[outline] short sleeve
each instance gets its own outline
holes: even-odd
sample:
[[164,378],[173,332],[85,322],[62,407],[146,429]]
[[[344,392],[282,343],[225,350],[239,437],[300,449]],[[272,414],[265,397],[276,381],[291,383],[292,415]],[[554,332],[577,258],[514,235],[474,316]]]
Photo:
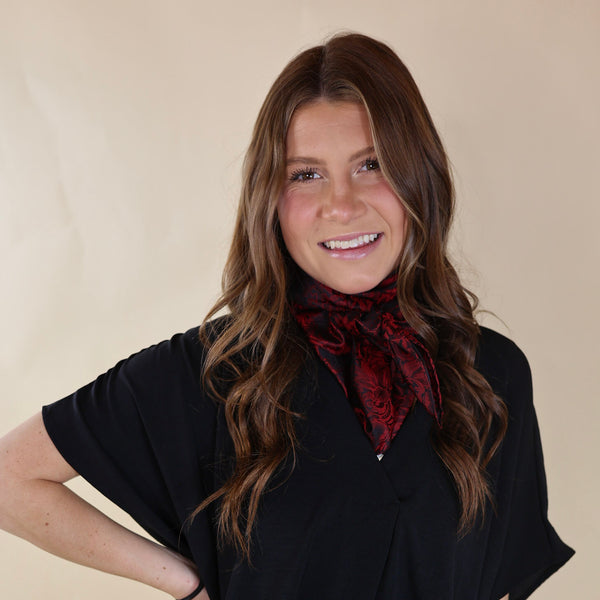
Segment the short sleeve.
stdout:
[[573,550],[563,543],[548,520],[548,499],[545,470],[539,429],[532,397],[531,373],[526,358],[514,344],[503,338],[507,342],[500,352],[501,362],[507,367],[503,378],[506,384],[504,399],[509,409],[509,426],[499,457],[499,476],[496,482],[497,502],[496,512],[498,528],[495,533],[501,539],[499,564],[492,597],[500,598],[510,593],[510,600],[522,600],[527,598],[574,554]]
[[183,526],[190,513],[206,495],[205,465],[212,460],[215,411],[214,404],[205,398],[199,385],[202,351],[195,329],[133,355],[70,396],[43,408],[45,426],[55,446],[71,466],[103,494],[127,512],[152,536],[164,545],[190,556]]

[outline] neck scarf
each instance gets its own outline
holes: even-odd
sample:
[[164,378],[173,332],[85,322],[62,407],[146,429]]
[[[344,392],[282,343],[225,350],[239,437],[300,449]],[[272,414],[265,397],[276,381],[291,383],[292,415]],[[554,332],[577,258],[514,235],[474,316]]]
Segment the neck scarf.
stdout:
[[344,390],[366,434],[378,454],[385,453],[415,402],[421,402],[441,427],[442,403],[438,379],[432,358],[418,336],[401,314],[396,297],[396,275],[391,275],[372,290],[356,295],[348,295],[335,291],[302,273],[292,289],[291,308],[293,316],[304,331],[319,357],[333,374]]

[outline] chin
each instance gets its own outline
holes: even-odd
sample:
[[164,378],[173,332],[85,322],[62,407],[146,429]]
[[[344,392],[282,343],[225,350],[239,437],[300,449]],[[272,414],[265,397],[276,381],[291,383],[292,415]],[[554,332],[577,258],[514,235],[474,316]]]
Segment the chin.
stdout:
[[343,294],[352,295],[358,294],[369,291],[374,288],[386,278],[384,276],[380,278],[370,276],[372,277],[339,279],[325,281],[321,280],[321,283]]

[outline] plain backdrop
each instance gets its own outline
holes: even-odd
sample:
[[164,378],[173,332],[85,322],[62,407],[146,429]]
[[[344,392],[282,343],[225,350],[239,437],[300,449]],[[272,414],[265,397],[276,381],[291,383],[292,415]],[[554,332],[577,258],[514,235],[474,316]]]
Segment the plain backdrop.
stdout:
[[[563,539],[578,551],[574,559],[533,595],[536,600],[598,599],[599,515],[598,373],[599,369],[599,209],[600,4],[595,0],[452,0],[320,0],[229,2],[146,0],[0,0],[0,429],[5,432],[46,404],[63,397],[134,351],[198,324],[217,296],[235,211],[241,162],[257,111],[273,79],[292,56],[337,31],[348,29],[370,34],[389,43],[407,63],[422,91],[454,164],[458,204],[452,251],[464,280],[497,317],[482,314],[482,321],[514,339],[530,358],[548,475],[551,519]],[[0,534],[0,598],[52,599],[161,598],[165,595],[140,585],[70,565],[4,533]],[[129,524],[128,518],[79,480],[74,488],[111,515]]]

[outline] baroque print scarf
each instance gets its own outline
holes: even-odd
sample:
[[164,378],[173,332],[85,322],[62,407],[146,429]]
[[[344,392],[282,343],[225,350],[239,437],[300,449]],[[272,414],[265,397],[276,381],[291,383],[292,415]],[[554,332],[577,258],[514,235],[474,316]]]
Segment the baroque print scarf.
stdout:
[[416,401],[421,402],[441,427],[442,403],[438,379],[432,358],[418,336],[401,314],[396,297],[396,274],[389,276],[372,290],[357,295],[346,295],[330,288],[301,273],[293,287],[291,297],[291,310],[297,322],[306,334],[319,357],[332,373],[344,390],[364,430],[377,454],[384,454]]

